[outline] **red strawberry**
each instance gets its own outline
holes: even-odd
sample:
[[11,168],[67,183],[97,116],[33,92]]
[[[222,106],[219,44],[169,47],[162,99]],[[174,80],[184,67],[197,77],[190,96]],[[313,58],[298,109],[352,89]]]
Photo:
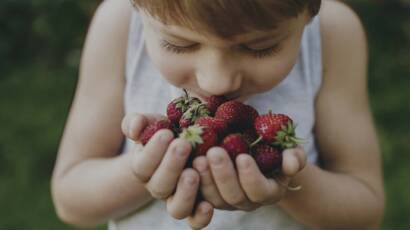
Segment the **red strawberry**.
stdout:
[[241,130],[252,126],[255,119],[258,115],[257,111],[253,108],[238,101],[228,101],[219,106],[215,113],[215,117],[223,119],[228,123],[229,128],[236,130]]
[[228,135],[224,138],[221,144],[221,147],[225,149],[228,153],[233,161],[235,162],[236,157],[240,154],[243,153],[248,153],[249,151],[248,143],[247,142],[240,133],[236,133]]
[[279,146],[282,148],[292,148],[296,147],[298,143],[303,143],[303,140],[296,137],[295,134],[295,129],[296,127],[292,120],[287,115],[281,114],[273,114],[272,112],[268,112],[270,113],[259,116],[255,119],[254,126],[255,130],[262,140],[268,143]]
[[253,124],[255,120],[259,115],[259,114],[256,109],[249,105],[245,105],[246,109],[246,113],[248,117],[249,118],[247,118],[252,125],[248,126],[250,127],[253,127]]
[[184,129],[180,135],[180,137],[190,142],[192,146],[192,151],[193,157],[202,156],[200,155],[205,155],[209,148],[210,148],[217,145],[218,137],[217,139],[217,134],[213,129],[204,127],[197,125],[193,125],[189,127]]
[[206,99],[206,104],[209,110],[212,115],[215,114],[216,111],[219,106],[228,100],[226,97],[222,96],[211,96]]
[[262,173],[266,174],[277,170],[281,168],[282,162],[282,153],[280,149],[270,146],[266,144],[258,144],[260,145],[256,145],[252,152],[255,160],[258,166]]
[[227,131],[228,127],[226,122],[222,119],[211,117],[199,117],[195,122],[195,124],[205,127],[207,127],[211,128],[215,130],[219,137],[222,137]]
[[194,104],[184,113],[179,122],[179,124],[181,128],[185,128],[192,124],[194,124],[197,119],[201,117],[209,116],[210,114],[209,110],[208,109],[205,104]]
[[145,127],[140,136],[140,138],[139,138],[142,144],[145,145],[154,134],[158,131],[162,129],[168,129],[172,131],[171,124],[169,120],[159,120]]
[[178,124],[180,120],[183,115],[192,105],[199,104],[201,103],[199,99],[194,97],[190,97],[188,94],[186,90],[184,90],[185,94],[185,96],[180,97],[170,102],[167,107],[167,115],[169,120],[174,124]]
[[183,118],[182,117],[179,121],[179,126],[181,129],[186,128],[188,128],[191,124],[191,120]]

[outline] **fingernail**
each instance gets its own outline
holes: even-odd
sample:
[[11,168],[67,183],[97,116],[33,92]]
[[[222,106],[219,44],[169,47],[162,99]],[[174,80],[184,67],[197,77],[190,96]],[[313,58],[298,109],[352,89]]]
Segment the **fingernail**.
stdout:
[[207,172],[207,165],[204,163],[200,163],[202,164],[198,164],[197,169],[199,172],[203,174],[203,173]]
[[127,128],[128,135],[131,137],[132,137],[132,127],[134,127],[134,123],[136,123],[137,118],[132,118],[132,119],[129,124]]
[[208,206],[202,206],[202,210],[201,208],[202,213],[207,214],[211,211],[211,208]]
[[194,166],[197,171],[198,169],[198,172],[202,174],[203,173],[207,171],[207,160],[206,158],[201,156],[201,157],[196,158],[194,162]]
[[193,177],[186,177],[185,179],[185,183],[188,185],[194,185],[195,181]]
[[223,164],[223,159],[224,161],[223,157],[218,154],[212,154],[210,161],[211,163],[212,164],[216,166],[219,166]]
[[177,146],[175,150],[177,156],[181,158],[184,158],[186,154],[185,148],[181,146]]
[[294,168],[293,170],[293,174],[296,174],[298,172],[299,168],[299,164],[298,159],[295,155],[291,155],[291,158],[293,162],[292,164]]
[[240,159],[237,159],[238,166],[241,168],[246,169],[250,167],[251,163],[249,159],[245,156],[241,156],[242,154],[237,157],[238,158]]
[[163,133],[162,133],[160,137],[160,141],[164,143],[168,143],[169,139],[171,138],[169,132],[165,132]]

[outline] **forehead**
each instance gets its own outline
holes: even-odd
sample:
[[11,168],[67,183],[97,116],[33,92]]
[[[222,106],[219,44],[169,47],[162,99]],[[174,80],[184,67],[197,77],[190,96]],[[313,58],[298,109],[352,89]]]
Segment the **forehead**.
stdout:
[[278,24],[278,26],[272,29],[264,30],[250,30],[243,33],[232,36],[227,38],[219,36],[209,31],[202,29],[196,29],[189,26],[181,25],[174,23],[168,23],[166,24],[160,20],[146,13],[142,12],[141,15],[143,19],[145,25],[150,27],[157,31],[157,32],[194,41],[204,41],[211,42],[222,45],[234,43],[239,43],[264,37],[268,36],[273,37],[280,37],[281,35],[288,34],[295,30],[298,26],[305,23],[303,15],[298,17],[289,19]]
[[265,31],[276,28],[279,23],[308,12],[308,6],[310,1],[321,1],[319,0],[225,0],[133,0],[137,9],[148,13],[159,19],[166,24],[174,23],[178,25],[183,25],[198,32],[209,31],[219,37],[231,39],[236,35],[243,34],[250,31],[257,30]]

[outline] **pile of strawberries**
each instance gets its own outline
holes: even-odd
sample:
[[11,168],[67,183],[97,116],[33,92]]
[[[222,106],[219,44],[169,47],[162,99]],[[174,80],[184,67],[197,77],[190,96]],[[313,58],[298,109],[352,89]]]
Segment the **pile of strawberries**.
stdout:
[[283,114],[275,114],[271,112],[261,115],[259,115],[255,108],[237,101],[232,100],[228,100],[224,97],[218,96],[210,96],[203,104],[198,98],[190,97],[185,90],[185,96],[175,99],[168,104],[167,111],[167,115],[168,119],[158,121],[147,126],[143,131],[140,138],[141,143],[145,145],[152,136],[160,129],[170,129],[175,135],[188,141],[192,146],[190,164],[196,156],[206,155],[208,149],[214,146],[220,146],[226,150],[234,162],[238,155],[243,153],[252,155],[261,171],[266,175],[279,171],[282,163],[282,151],[287,148],[293,148],[303,141],[295,136],[295,125],[290,117]]

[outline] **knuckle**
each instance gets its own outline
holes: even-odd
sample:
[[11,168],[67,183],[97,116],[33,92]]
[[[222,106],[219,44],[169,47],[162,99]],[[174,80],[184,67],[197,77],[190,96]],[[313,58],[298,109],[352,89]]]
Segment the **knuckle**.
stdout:
[[230,198],[229,197],[228,203],[233,206],[238,207],[238,206],[242,206],[242,205],[246,200],[245,196],[242,194],[239,193],[234,195]]
[[128,123],[126,128],[128,129],[127,136],[131,138],[132,139],[136,139],[141,131],[144,127],[143,127],[145,119],[146,118],[142,115],[138,114],[134,114],[133,116],[129,118],[127,123]]
[[157,199],[162,199],[160,200],[167,198],[170,194],[170,192],[159,189],[154,187],[155,188],[149,187],[148,189],[150,192],[152,197],[156,198]]
[[206,225],[206,224],[199,222],[196,220],[189,220],[189,224],[192,229],[195,230],[199,230],[207,226]]
[[212,200],[210,201],[209,201],[213,206],[214,207],[218,209],[226,209],[230,206],[228,204],[221,200]]
[[263,201],[259,202],[261,204],[267,205],[274,204],[280,201],[283,195],[282,196],[282,192],[281,192],[274,194],[268,197]]
[[225,202],[216,190],[217,189],[202,189],[201,191],[203,196],[207,202],[208,201],[214,207],[220,209],[225,209],[229,206],[230,206],[229,204]]
[[207,223],[203,223],[199,222],[201,223],[197,223],[193,226],[190,227],[194,230],[200,230],[204,228],[209,224]]
[[150,179],[150,177],[149,176],[144,174],[140,172],[135,172],[134,170],[134,175],[139,181],[143,183],[147,183]]
[[145,184],[146,183],[149,181],[151,176],[139,166],[140,160],[137,156],[136,154],[135,157],[132,158],[131,163],[131,167],[130,165],[133,174],[139,181]]
[[282,196],[278,195],[274,195],[276,196],[272,196],[268,199],[262,202],[259,203],[266,205],[274,204],[280,201]]
[[258,194],[256,195],[252,195],[254,196],[250,195],[249,197],[250,201],[256,203],[264,203],[271,198],[269,197],[265,194]]
[[169,214],[174,218],[180,220],[181,220],[187,217],[187,214],[185,213],[181,210],[177,208],[173,205],[167,205],[167,209]]

